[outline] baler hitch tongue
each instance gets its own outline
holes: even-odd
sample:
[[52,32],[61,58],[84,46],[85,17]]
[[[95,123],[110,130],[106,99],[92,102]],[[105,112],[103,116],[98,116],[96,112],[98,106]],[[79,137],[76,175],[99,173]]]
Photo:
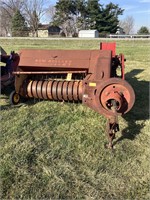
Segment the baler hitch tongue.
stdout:
[[106,148],[113,149],[113,139],[115,139],[115,135],[117,131],[118,133],[119,129],[118,117],[117,112],[117,104],[116,100],[112,100],[111,103],[112,107],[111,108],[115,115],[116,116],[111,117],[107,119],[106,130],[106,134],[108,138],[109,143],[105,146],[108,147]]
[[[102,43],[100,46],[100,50],[54,50],[24,49],[20,51],[20,60],[16,72],[14,72],[15,76],[15,90],[10,97],[12,103],[16,104],[20,101],[20,97],[27,98],[33,98],[58,101],[75,102],[81,102],[98,113],[105,116],[108,119],[107,124],[107,135],[109,142],[108,147],[112,149],[113,145],[112,142],[115,137],[115,133],[119,131],[118,116],[127,113],[133,106],[135,98],[134,92],[132,88],[124,79],[124,55],[120,53],[120,56],[116,55],[116,43]],[[121,68],[121,73],[117,75],[117,69]]]

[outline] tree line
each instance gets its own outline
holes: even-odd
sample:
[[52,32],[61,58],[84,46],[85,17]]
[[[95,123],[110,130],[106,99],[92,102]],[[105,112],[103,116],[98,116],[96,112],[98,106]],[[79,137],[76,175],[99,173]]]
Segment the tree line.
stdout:
[[71,36],[76,34],[81,30],[94,29],[98,30],[101,34],[112,33],[116,33],[118,27],[119,21],[118,16],[123,14],[124,10],[120,8],[117,4],[110,3],[105,6],[101,4],[99,0],[62,0],[58,1],[55,7],[56,11],[52,23],[61,27],[66,36]]
[[41,17],[45,14],[48,8],[46,7],[45,6],[46,1],[44,0],[1,0],[0,3],[0,8],[1,6],[0,13],[0,20],[1,30],[3,30],[3,34],[8,35],[8,33],[11,33],[13,37],[14,36],[27,36],[25,35],[29,32],[27,31],[30,30],[33,36],[38,36],[38,32],[37,32]]
[[123,28],[126,34],[129,34],[133,28],[134,24],[134,20],[132,16],[127,17],[125,20],[119,21],[119,16],[123,14],[124,10],[117,4],[109,3],[105,5],[101,4],[101,0],[58,0],[55,6],[52,6],[50,0],[1,0],[0,5],[1,6],[0,13],[0,22],[1,34],[5,33],[7,36],[9,32],[13,36],[27,36],[29,31],[32,33],[32,36],[38,37],[38,28],[40,24],[42,17],[49,18],[50,25],[57,26],[61,27],[62,33],[66,36],[77,36],[79,31],[82,30],[94,29],[98,30],[102,37],[108,34],[115,34],[117,30],[119,25]]

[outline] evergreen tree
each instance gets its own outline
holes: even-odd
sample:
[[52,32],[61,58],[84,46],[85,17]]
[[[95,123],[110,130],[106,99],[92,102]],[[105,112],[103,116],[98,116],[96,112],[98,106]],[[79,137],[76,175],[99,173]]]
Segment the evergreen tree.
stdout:
[[99,31],[99,24],[101,20],[102,17],[101,6],[99,3],[99,0],[88,0],[87,3],[88,20],[90,30],[91,29],[98,29]]
[[150,33],[147,27],[146,26],[142,26],[137,33],[140,34],[150,34]]
[[77,0],[59,0],[56,4],[55,9],[56,7],[56,12],[54,18],[53,25],[59,26],[63,29],[62,30],[66,36],[68,36],[72,34],[73,30],[72,30],[74,27],[74,17],[76,14],[76,10],[75,1]]
[[77,26],[78,30],[85,29],[87,29],[89,27],[88,16],[87,4],[86,0],[76,0],[75,4],[76,8],[77,24]]
[[14,37],[18,37],[27,36],[27,25],[26,25],[24,17],[22,16],[19,10],[17,10],[12,18],[11,24],[12,36]]
[[55,9],[56,7],[56,12],[54,18],[54,23],[57,25],[59,25],[65,22],[66,20],[71,19],[72,19],[73,15],[77,14],[76,13],[75,0],[59,0],[56,4]]
[[120,15],[122,15],[124,10],[120,8],[119,7],[119,6],[112,3],[110,3],[106,5],[107,6],[102,8],[102,13],[100,21],[99,19],[99,24],[98,29],[101,34],[106,33],[116,33],[118,26],[119,22],[118,17]]
[[74,31],[78,31],[82,29],[96,29],[101,33],[105,32],[106,33],[116,33],[118,26],[119,22],[118,17],[119,15],[123,14],[123,11],[119,6],[112,3],[107,4],[105,7],[99,3],[99,0],[59,0],[56,4],[55,9],[56,7],[56,13],[54,17],[54,24],[61,27],[66,33],[66,37],[68,32],[71,32],[74,28]]

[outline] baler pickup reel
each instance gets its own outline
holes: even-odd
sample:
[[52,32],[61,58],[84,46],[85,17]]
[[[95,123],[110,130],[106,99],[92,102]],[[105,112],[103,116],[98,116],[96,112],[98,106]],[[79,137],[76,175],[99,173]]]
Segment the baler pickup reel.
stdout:
[[109,141],[108,147],[112,148],[113,146],[112,142],[115,137],[115,133],[119,131],[118,116],[127,113],[133,106],[135,99],[135,95],[133,90],[129,83],[124,80],[124,54],[116,55],[116,43],[100,43],[100,50],[33,50],[25,49],[20,51],[20,61],[16,72],[14,72],[15,76],[15,91],[10,95],[11,103],[15,104],[19,103],[21,97],[60,101],[81,102],[100,114],[105,116],[108,120],[107,127],[107,134]]

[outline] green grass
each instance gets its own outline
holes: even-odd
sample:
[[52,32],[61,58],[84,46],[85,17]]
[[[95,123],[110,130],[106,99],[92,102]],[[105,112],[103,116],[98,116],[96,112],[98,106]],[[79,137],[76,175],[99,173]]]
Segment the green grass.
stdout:
[[[5,94],[1,94],[1,129],[0,136],[1,146],[0,187],[1,199],[94,199],[113,200],[136,199],[145,200],[150,199],[149,185],[150,173],[150,143],[149,134],[150,130],[149,119],[149,70],[150,60],[149,56],[150,50],[150,41],[142,41],[126,40],[124,41],[117,41],[117,53],[124,53],[127,59],[126,66],[126,79],[133,87],[136,94],[136,101],[133,109],[122,118],[119,118],[121,131],[117,135],[115,142],[115,150],[112,152],[103,147],[106,142],[105,133],[105,127],[106,119],[88,108],[80,104],[76,104],[28,100],[30,101],[12,107],[9,103],[9,94],[11,89],[8,89]],[[0,39],[1,45],[8,53],[12,50],[17,51],[22,48],[68,49],[98,49],[100,40],[22,40],[18,39],[12,40],[4,39]]]

